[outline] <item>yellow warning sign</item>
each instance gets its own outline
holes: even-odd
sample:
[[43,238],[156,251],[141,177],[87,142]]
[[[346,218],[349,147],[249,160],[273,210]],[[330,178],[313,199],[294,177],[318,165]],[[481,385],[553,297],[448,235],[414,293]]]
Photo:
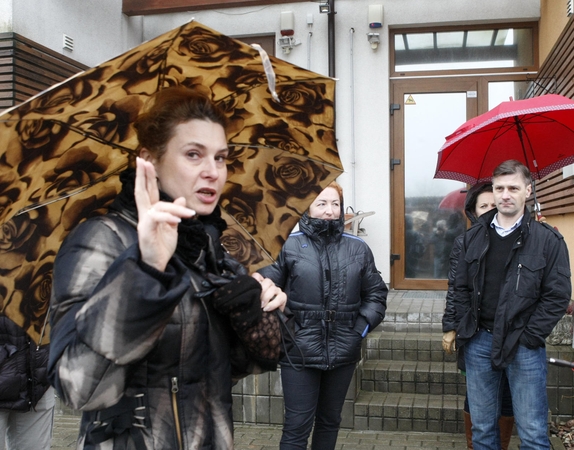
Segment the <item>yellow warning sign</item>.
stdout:
[[416,103],[412,95],[410,93],[405,101],[405,104],[408,105],[416,105]]

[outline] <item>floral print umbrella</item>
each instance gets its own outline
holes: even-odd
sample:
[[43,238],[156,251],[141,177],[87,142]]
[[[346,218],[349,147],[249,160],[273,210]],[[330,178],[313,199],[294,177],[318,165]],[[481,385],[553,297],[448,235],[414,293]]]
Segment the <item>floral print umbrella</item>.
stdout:
[[231,149],[227,185],[219,203],[229,227],[221,240],[227,250],[253,271],[272,262],[290,232],[316,195],[343,171],[337,151],[334,128],[334,80],[266,55],[262,50],[225,36],[193,21],[132,49],[109,61],[60,83],[0,115],[0,220],[2,227],[0,242],[0,311],[24,328],[37,344],[44,334],[44,344],[49,334],[44,325],[49,303],[53,260],[63,240],[71,229],[87,218],[104,213],[120,188],[119,173],[133,163],[137,147],[136,135],[132,125],[149,96],[159,89],[174,85],[183,85],[203,92],[226,111],[230,122],[228,137]]

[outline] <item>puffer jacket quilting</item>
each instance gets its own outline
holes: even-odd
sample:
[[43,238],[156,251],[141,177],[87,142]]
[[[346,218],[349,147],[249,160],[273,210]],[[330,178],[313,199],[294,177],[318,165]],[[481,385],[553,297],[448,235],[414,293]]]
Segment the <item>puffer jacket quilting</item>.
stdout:
[[[376,268],[372,252],[363,240],[355,236],[343,233],[343,220],[328,221],[309,218],[306,213],[300,221],[300,231],[290,235],[275,263],[259,270],[262,275],[271,279],[288,294],[288,306],[295,318],[295,345],[289,351],[289,360],[297,364],[302,364],[300,350],[303,354],[305,366],[325,370],[356,362],[360,359],[361,335],[367,323],[372,331],[383,319],[386,309],[387,287]],[[284,358],[282,364],[289,363]]]
[[0,315],[0,409],[23,412],[27,412],[34,408],[50,386],[47,375],[47,368],[49,345],[39,345],[33,342],[23,328],[4,315]]

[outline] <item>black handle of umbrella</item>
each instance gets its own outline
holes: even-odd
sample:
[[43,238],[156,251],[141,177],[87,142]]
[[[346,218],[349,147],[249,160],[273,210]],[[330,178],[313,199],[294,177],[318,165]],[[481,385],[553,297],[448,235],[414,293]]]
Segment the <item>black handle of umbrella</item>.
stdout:
[[574,362],[553,358],[548,358],[547,362],[554,365],[564,367],[568,367],[574,369]]

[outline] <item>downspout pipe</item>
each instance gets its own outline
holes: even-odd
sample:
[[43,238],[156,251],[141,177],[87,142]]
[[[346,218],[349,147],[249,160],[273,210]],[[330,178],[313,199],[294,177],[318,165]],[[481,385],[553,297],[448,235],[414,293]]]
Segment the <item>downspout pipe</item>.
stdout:
[[328,0],[330,11],[328,14],[328,54],[329,76],[333,78],[336,76],[335,71],[335,13],[336,15],[335,6],[335,0]]

